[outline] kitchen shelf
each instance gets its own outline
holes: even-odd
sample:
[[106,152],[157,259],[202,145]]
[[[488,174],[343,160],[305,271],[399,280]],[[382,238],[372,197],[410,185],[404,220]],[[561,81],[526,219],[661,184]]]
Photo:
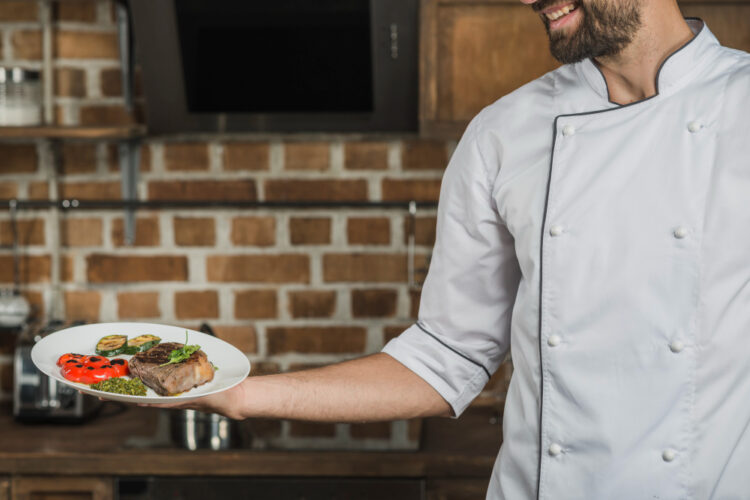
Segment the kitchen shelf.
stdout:
[[99,140],[108,139],[117,140],[136,139],[145,135],[145,127],[141,125],[133,126],[89,127],[60,126],[0,127],[0,140],[5,139],[82,139]]

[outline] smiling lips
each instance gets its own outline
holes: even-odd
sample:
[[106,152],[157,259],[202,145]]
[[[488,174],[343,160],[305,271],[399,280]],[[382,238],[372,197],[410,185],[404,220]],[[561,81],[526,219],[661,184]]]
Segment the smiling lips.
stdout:
[[540,12],[541,16],[551,21],[557,20],[573,11],[577,8],[577,2],[567,2],[569,3],[555,5]]

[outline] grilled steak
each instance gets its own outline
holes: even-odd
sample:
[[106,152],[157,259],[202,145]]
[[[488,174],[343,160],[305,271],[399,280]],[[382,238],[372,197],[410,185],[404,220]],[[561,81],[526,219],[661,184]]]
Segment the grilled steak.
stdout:
[[135,354],[129,363],[131,374],[141,379],[144,384],[151,388],[160,395],[174,395],[189,390],[212,380],[214,376],[214,370],[205,353],[201,350],[196,351],[187,360],[174,364],[159,366],[168,362],[171,351],[182,348],[183,344],[170,342],[159,344],[145,351]]

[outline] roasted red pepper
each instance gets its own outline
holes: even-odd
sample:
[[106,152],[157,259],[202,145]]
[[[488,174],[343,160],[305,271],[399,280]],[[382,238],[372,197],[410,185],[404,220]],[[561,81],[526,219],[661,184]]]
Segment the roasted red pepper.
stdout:
[[69,353],[63,355],[58,359],[57,363],[61,368],[62,375],[67,379],[76,382],[87,384],[93,384],[110,378],[123,376],[128,374],[128,362],[124,359],[111,359],[101,356],[86,356],[78,354]]

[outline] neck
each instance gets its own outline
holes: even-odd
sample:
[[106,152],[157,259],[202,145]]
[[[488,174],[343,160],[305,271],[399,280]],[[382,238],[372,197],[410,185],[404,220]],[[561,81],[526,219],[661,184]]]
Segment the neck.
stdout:
[[656,94],[656,78],[659,67],[670,55],[690,40],[694,35],[682,16],[676,2],[644,1],[642,15],[643,25],[631,43],[619,53],[613,56],[600,57],[593,60],[601,71],[606,81],[609,92],[609,100],[618,104],[626,104],[647,98]]

